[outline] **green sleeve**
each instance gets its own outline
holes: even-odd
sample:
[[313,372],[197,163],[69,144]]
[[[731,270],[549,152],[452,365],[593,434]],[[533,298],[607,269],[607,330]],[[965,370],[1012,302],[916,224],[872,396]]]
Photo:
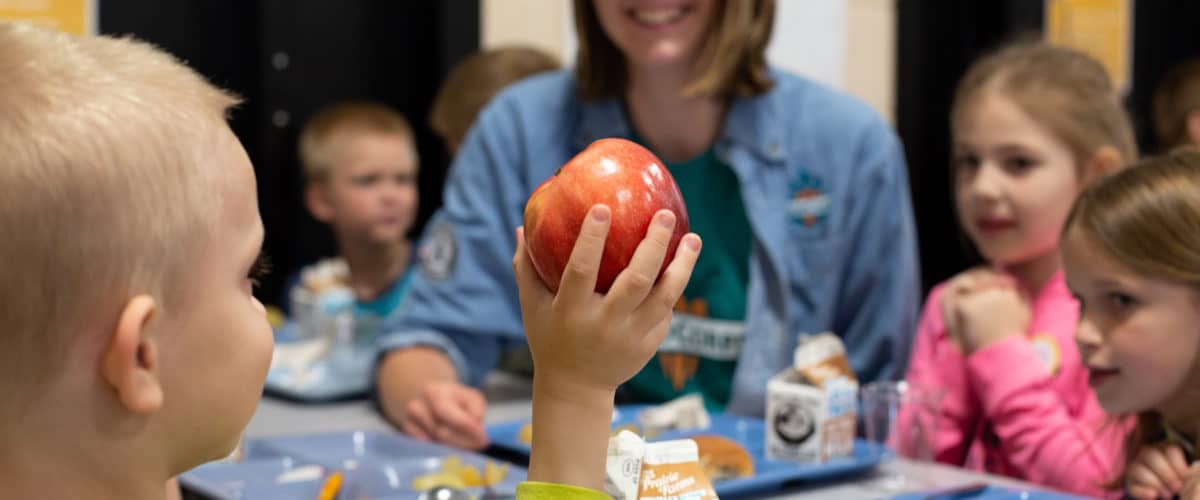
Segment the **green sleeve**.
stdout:
[[601,492],[585,488],[560,484],[527,481],[518,484],[516,495],[517,500],[611,500],[611,497]]

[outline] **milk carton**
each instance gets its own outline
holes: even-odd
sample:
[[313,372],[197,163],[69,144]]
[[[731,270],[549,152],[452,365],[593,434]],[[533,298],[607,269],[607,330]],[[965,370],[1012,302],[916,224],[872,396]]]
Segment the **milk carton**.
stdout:
[[767,458],[809,464],[823,463],[834,458],[848,456],[853,453],[856,426],[858,382],[849,366],[841,340],[829,332],[803,339],[797,348],[793,367],[778,374],[769,381],[767,386],[765,450]]

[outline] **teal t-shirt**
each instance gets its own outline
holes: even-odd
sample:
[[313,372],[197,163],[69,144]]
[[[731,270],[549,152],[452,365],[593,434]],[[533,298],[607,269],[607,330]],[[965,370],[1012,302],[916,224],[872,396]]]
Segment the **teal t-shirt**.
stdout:
[[[627,385],[635,399],[647,402],[664,402],[686,394],[701,392],[709,411],[722,411],[729,400],[733,378],[745,334],[744,326],[750,253],[753,239],[736,174],[710,149],[697,157],[682,163],[668,163],[667,167],[680,187],[688,212],[690,229],[702,238],[703,248],[683,296],[677,306],[670,333],[659,352]],[[634,142],[644,143],[639,137],[633,137]]]
[[410,265],[409,269],[388,289],[378,297],[369,301],[364,301],[360,300],[356,301],[356,312],[363,314],[368,314],[377,316],[381,318],[385,318],[398,308],[402,300],[407,293],[413,273],[411,272],[414,267]]

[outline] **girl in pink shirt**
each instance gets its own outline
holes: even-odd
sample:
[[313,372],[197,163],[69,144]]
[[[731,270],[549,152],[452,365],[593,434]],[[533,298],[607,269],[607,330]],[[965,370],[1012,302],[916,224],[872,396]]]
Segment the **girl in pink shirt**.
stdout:
[[[1060,232],[1074,199],[1089,182],[1116,169],[1137,154],[1129,121],[1103,66],[1083,53],[1038,42],[1011,46],[975,62],[960,82],[951,115],[953,142],[952,183],[960,225],[988,265],[965,271],[932,290],[921,319],[906,378],[909,383],[942,389],[941,412],[927,438],[936,461],[1014,477],[1068,491],[1098,496],[1106,494],[1105,485],[1113,479],[1123,426],[1109,421],[1091,393],[1073,336],[1078,320],[1078,305],[1064,285],[1059,252]],[[912,441],[900,444],[901,453],[915,454]],[[912,414],[904,414],[901,424],[911,426]]]

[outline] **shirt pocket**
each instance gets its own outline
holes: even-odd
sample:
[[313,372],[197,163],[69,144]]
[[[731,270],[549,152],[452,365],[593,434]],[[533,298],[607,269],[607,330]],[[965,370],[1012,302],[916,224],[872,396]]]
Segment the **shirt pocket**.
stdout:
[[794,234],[805,230],[792,227],[790,233],[789,248],[785,256],[788,275],[788,282],[793,298],[793,305],[798,298],[802,309],[802,316],[814,320],[813,315],[821,315],[823,306],[834,303],[840,286],[840,279],[846,259],[843,242],[840,238],[832,236],[816,239],[811,238],[808,234]]

